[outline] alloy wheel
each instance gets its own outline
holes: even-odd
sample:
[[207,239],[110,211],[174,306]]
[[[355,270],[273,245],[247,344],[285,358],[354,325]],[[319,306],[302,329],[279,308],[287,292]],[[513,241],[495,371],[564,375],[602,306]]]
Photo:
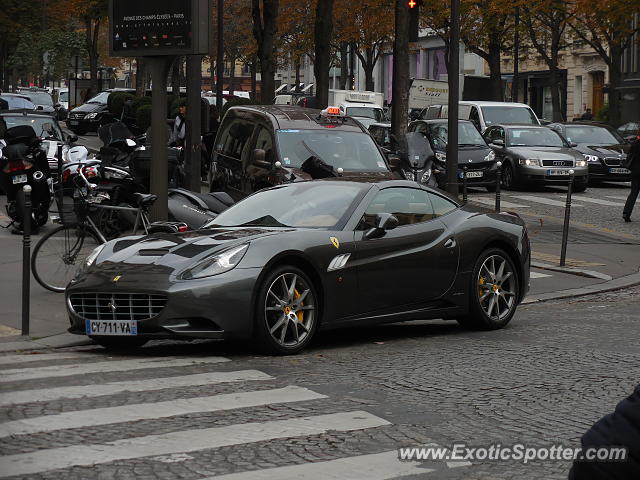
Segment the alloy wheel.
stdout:
[[295,273],[283,273],[275,278],[267,290],[265,305],[265,315],[266,327],[274,341],[282,347],[293,348],[303,343],[312,330],[316,319],[316,300],[310,286],[303,277]]
[[513,168],[509,165],[508,164],[504,166],[502,174],[502,186],[506,189],[510,189],[513,185],[514,178],[514,173]]
[[507,260],[499,255],[491,255],[485,259],[478,273],[478,281],[477,281],[480,306],[486,315],[493,320],[501,320],[508,316],[516,305],[516,285],[515,274]]

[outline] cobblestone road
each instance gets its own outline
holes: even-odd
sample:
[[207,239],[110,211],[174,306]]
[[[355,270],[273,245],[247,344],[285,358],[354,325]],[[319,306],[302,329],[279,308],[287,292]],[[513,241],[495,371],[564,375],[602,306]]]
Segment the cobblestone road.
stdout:
[[640,287],[593,297],[523,306],[509,328],[494,332],[465,332],[454,323],[422,322],[333,332],[320,335],[310,350],[296,357],[253,357],[244,346],[204,342],[188,344],[154,343],[131,355],[110,356],[95,346],[62,351],[0,356],[0,475],[15,479],[207,479],[367,478],[554,479],[566,478],[570,463],[537,461],[530,464],[492,461],[454,462],[401,462],[396,459],[398,447],[466,443],[473,446],[522,444],[578,446],[580,434],[630,392],[640,377],[640,350],[637,343]]

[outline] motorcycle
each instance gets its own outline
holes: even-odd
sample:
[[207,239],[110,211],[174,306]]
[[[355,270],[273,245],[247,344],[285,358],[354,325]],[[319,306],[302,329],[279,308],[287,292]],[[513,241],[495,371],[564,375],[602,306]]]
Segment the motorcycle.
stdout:
[[0,182],[7,195],[7,201],[6,210],[13,224],[17,224],[12,233],[21,233],[25,220],[23,216],[25,201],[23,189],[25,185],[31,186],[32,216],[30,220],[31,232],[36,233],[40,227],[48,221],[49,208],[52,197],[52,179],[46,152],[43,148],[43,140],[37,136],[33,128],[27,124],[8,128],[5,133],[0,151]]

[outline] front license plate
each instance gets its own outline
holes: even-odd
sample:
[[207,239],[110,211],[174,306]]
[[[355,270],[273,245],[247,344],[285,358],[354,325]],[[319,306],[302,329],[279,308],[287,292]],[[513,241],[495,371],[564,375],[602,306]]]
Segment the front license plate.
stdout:
[[469,178],[479,178],[483,177],[483,172],[481,171],[470,171],[466,173],[466,177]]
[[72,120],[68,123],[72,126],[77,126],[79,123],[80,122],[76,120]]
[[609,173],[620,174],[629,174],[632,172],[628,169],[624,168],[609,168]]
[[117,321],[95,320],[97,321],[86,320],[86,334],[91,335],[127,336],[133,336],[137,335],[137,321],[133,320],[125,321]]
[[570,175],[570,173],[569,169],[548,169],[547,171],[547,175],[552,176],[566,176]]
[[27,175],[25,174],[20,174],[22,175],[17,175],[13,176],[12,181],[13,185],[17,184],[26,183],[27,181]]

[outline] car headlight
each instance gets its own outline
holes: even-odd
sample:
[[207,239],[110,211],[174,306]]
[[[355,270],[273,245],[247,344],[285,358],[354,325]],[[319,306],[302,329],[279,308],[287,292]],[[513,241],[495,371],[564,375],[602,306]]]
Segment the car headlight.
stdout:
[[437,152],[435,154],[436,159],[442,162],[446,162],[446,158],[447,158],[445,153]]
[[487,155],[486,157],[485,155],[484,161],[493,161],[495,158],[495,153],[492,149]]
[[540,166],[540,160],[538,159],[520,159],[519,161],[520,165],[533,166]]
[[84,263],[83,266],[84,269],[89,268],[95,261],[105,246],[105,244],[102,244],[94,249],[86,258]]
[[587,165],[587,161],[585,160],[576,160],[575,165],[577,167],[585,167]]
[[207,258],[184,272],[180,277],[185,280],[196,279],[216,275],[226,272],[234,268],[242,259],[248,248],[249,244],[248,243],[230,248],[211,257]]
[[599,162],[599,157],[595,155],[591,155],[583,154],[583,155],[587,162]]
[[420,182],[424,184],[427,184],[431,176],[431,169],[428,169],[424,171],[420,179]]
[[87,119],[91,119],[95,118],[100,114],[93,112],[95,113],[91,113],[87,114],[85,118]]

